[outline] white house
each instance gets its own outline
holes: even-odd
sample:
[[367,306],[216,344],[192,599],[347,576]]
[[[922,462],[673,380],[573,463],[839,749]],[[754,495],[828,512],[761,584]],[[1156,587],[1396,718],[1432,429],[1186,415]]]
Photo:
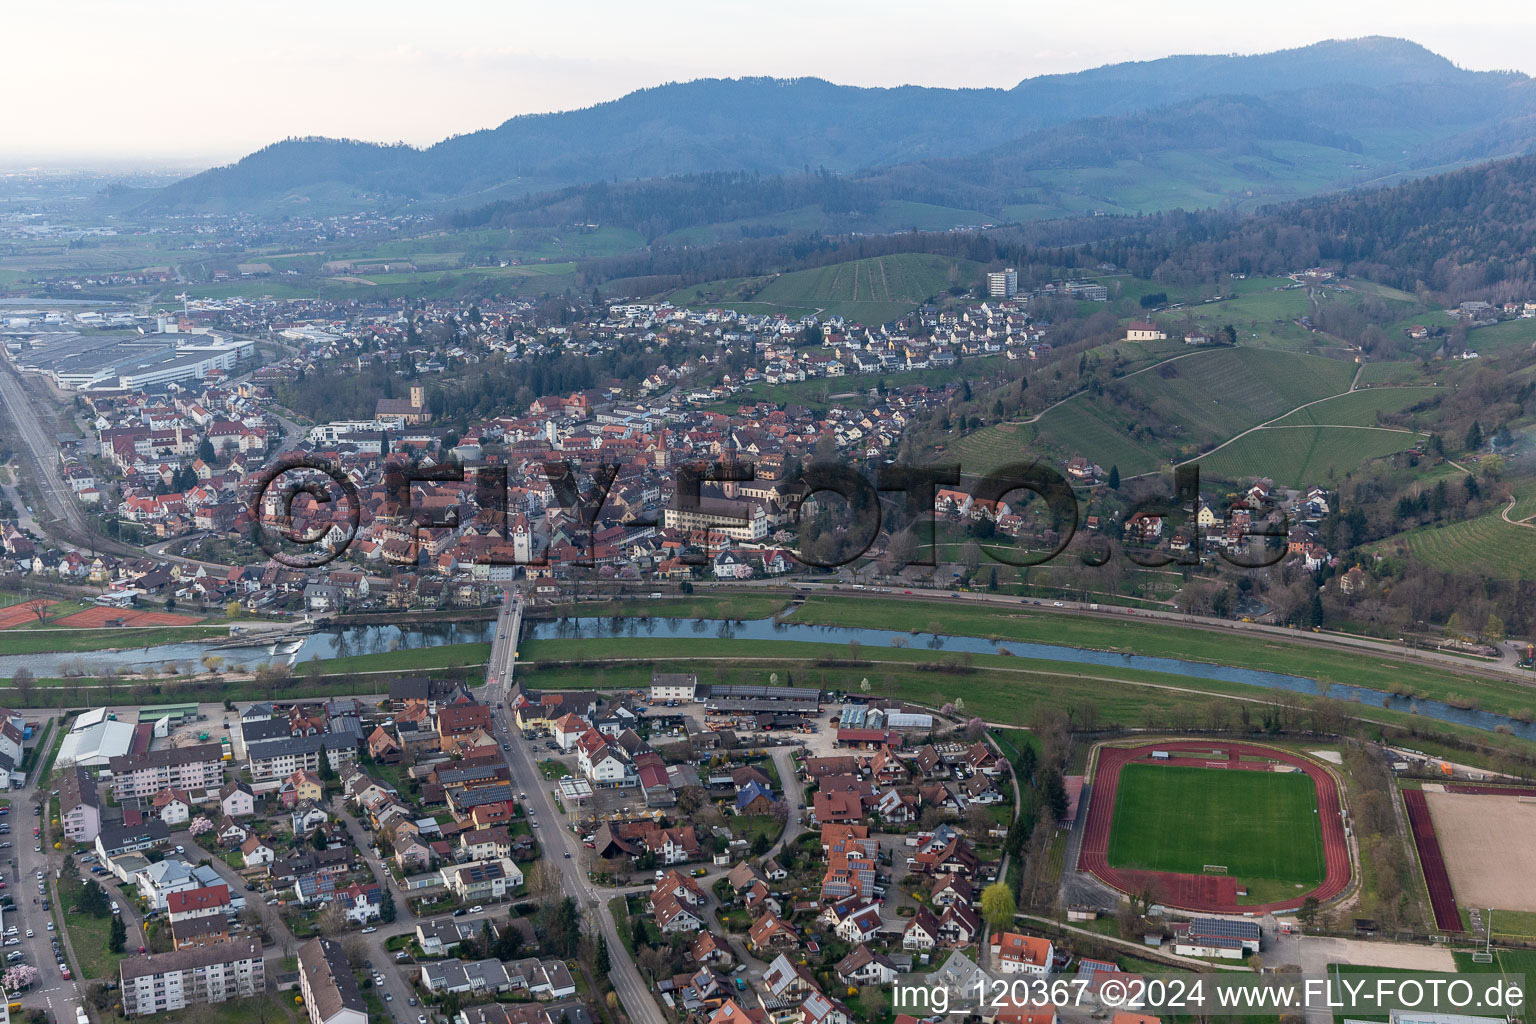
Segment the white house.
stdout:
[[993,933],[990,940],[990,952],[994,969],[1003,974],[1025,974],[1043,976],[1051,970],[1053,954],[1053,944],[1048,939],[1009,932]]
[[234,780],[227,783],[220,791],[220,801],[224,816],[235,818],[252,815],[255,811],[255,801],[253,792],[249,785],[239,780]]
[[839,937],[852,944],[856,945],[870,941],[880,932],[882,925],[879,904],[872,903],[858,909],[854,912],[843,917],[834,930]]
[[185,792],[173,789],[165,789],[156,794],[152,802],[156,817],[169,826],[186,823],[191,818],[192,806],[190,798]]
[[246,868],[271,864],[276,856],[273,848],[253,834],[242,844],[241,850]]

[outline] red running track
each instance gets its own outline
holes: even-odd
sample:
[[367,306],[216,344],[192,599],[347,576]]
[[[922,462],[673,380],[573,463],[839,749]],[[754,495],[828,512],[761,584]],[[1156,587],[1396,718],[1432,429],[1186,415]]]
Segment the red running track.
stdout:
[[[1157,901],[1175,909],[1230,914],[1261,914],[1298,909],[1308,895],[1322,902],[1341,895],[1350,883],[1351,867],[1337,782],[1331,773],[1308,759],[1285,750],[1242,743],[1227,743],[1211,740],[1182,740],[1128,748],[1107,746],[1100,749],[1078,866],[1118,890],[1132,894],[1150,886]],[[1260,905],[1240,905],[1237,901],[1237,880],[1230,877],[1113,869],[1108,862],[1108,848],[1119,778],[1124,765],[1133,761],[1160,764],[1240,770],[1268,770],[1273,763],[1284,763],[1307,773],[1316,788],[1326,867],[1325,878],[1315,889],[1290,900]],[[1170,752],[1170,759],[1151,761],[1153,750]],[[1260,759],[1243,762],[1244,755]]]
[[1405,806],[1429,895],[1437,927],[1444,931],[1459,932],[1463,930],[1459,910],[1424,792],[1417,789],[1404,789],[1403,794]]

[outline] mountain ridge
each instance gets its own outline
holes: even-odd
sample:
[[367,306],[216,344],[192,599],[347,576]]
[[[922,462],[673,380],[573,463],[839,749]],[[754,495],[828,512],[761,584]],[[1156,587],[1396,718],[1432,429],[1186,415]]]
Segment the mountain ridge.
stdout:
[[926,159],[967,156],[1076,119],[1129,114],[1218,94],[1265,96],[1302,89],[1385,88],[1435,85],[1478,95],[1527,77],[1510,73],[1466,71],[1416,43],[1385,37],[1364,37],[1254,55],[1180,55],[1024,79],[1009,89],[944,89],[912,85],[882,88],[837,85],[820,78],[701,79],[655,86],[579,110],[513,116],[494,128],[450,137],[424,148],[312,137],[284,140],[169,186],[149,201],[150,210],[255,200],[272,201],[323,185],[364,192],[369,200],[451,198],[497,191],[520,194],[604,180],[630,180],[722,170],[782,174],[819,168],[847,175]]

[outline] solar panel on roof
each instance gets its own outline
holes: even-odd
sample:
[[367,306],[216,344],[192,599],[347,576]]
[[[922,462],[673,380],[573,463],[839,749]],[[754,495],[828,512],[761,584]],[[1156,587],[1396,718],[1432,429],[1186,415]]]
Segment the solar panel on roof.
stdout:
[[1191,922],[1191,934],[1208,937],[1227,937],[1240,939],[1255,940],[1260,939],[1260,930],[1256,922],[1230,919],[1199,919]]

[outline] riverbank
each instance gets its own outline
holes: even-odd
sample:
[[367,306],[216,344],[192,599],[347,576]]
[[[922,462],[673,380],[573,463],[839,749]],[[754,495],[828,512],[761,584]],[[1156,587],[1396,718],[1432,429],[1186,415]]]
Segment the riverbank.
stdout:
[[1446,669],[1389,654],[1328,649],[1282,639],[1193,625],[1103,618],[1041,608],[981,607],[939,602],[870,602],[820,595],[809,597],[793,616],[793,621],[835,627],[886,629],[916,633],[914,645],[933,633],[1042,644],[1168,658],[1308,677],[1329,684],[1358,686],[1388,695],[1429,699],[1486,710],[1527,721],[1536,718],[1536,679],[1525,681]]
[[228,624],[207,625],[88,628],[75,629],[60,627],[29,629],[13,629],[0,631],[0,655],[60,654],[132,650],[171,644],[194,643],[201,641],[221,641],[229,636]]

